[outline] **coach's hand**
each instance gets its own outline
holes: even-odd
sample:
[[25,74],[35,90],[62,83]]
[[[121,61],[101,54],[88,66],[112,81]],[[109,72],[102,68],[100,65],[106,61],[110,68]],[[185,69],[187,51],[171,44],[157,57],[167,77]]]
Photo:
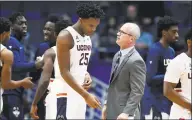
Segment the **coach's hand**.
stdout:
[[100,105],[101,104],[97,98],[93,95],[89,93],[89,95],[88,93],[86,97],[84,97],[84,98],[86,102],[88,105],[89,106],[92,108],[98,108],[102,109]]
[[31,82],[32,78],[33,77],[28,77],[24,78],[21,82],[21,86],[25,88],[25,89],[32,88],[34,85],[32,81]]
[[39,119],[39,117],[37,115],[37,109],[38,111],[37,105],[33,104],[32,104],[30,112],[30,116],[34,119]]
[[87,90],[91,88],[92,80],[89,73],[87,73],[86,72],[85,77],[83,85],[82,85],[85,90]]

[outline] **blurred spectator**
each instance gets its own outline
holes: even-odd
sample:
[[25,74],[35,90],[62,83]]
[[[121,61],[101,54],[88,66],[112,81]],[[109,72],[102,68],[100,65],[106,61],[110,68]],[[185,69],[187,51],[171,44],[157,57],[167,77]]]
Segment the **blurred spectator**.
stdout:
[[138,17],[139,19],[138,12],[138,8],[136,4],[131,4],[127,6],[126,11],[127,14],[125,15],[127,15],[125,19],[125,22],[133,22],[138,23]]
[[101,41],[100,45],[104,46],[115,45],[116,38],[117,34],[117,31],[116,26],[117,28],[116,23],[116,18],[114,17],[110,17],[108,20],[107,24],[106,25],[102,31],[101,30],[100,37],[101,37],[100,41]]
[[153,35],[149,32],[148,28],[150,27],[152,20],[150,18],[146,17],[145,16],[142,20],[141,25],[141,34],[140,38],[136,41],[136,45],[135,46],[138,51],[144,60],[144,61],[146,60],[146,56],[148,51],[148,48],[152,45],[153,41]]
[[66,20],[70,23],[72,24],[72,20],[70,16],[66,13],[62,15],[61,15],[60,19]]
[[[92,44],[92,55],[91,53],[92,56],[95,55],[96,51],[97,52],[99,45],[99,40],[100,40],[99,36],[97,32],[96,32],[91,36]],[[91,56],[91,58],[92,58],[92,57]]]

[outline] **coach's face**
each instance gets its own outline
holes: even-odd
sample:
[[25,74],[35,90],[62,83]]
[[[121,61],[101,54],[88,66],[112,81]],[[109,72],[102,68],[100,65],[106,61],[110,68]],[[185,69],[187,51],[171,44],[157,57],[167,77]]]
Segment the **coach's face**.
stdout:
[[117,40],[116,43],[122,48],[127,48],[133,41],[133,36],[128,33],[127,34],[128,28],[128,26],[124,25],[118,30],[117,36]]
[[14,31],[20,36],[26,36],[27,32],[27,21],[25,17],[23,16],[18,16],[17,19],[13,25],[12,30],[13,28],[13,32]]
[[53,23],[49,21],[47,22],[46,23],[44,27],[43,34],[44,32],[44,40],[46,41],[51,40],[55,40],[55,23]]
[[169,43],[172,43],[176,41],[179,37],[178,30],[179,32],[178,27],[179,26],[171,26],[167,32],[166,31],[166,36]]
[[97,27],[100,23],[100,19],[95,18],[91,18],[85,19],[80,18],[81,24],[84,34],[88,35],[86,36],[91,36],[96,30]]

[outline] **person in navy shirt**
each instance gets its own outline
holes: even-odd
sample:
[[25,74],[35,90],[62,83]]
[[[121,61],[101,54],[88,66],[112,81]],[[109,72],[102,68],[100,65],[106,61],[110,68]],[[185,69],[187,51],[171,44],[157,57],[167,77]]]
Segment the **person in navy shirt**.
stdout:
[[[11,15],[9,19],[12,23],[11,29],[11,33],[10,40],[6,43],[6,47],[13,52],[14,57],[14,61],[12,67],[12,79],[17,81],[22,79],[26,77],[28,72],[36,71],[36,69],[40,69],[43,65],[43,64],[42,60],[38,60],[35,62],[27,62],[25,56],[24,46],[21,43],[21,41],[25,36],[27,32],[27,21],[25,17],[20,13],[15,13]],[[23,102],[22,95],[23,97],[24,88],[22,87],[19,88],[10,90],[5,90],[3,94],[3,107],[2,116],[1,114],[3,120],[22,120],[24,119],[23,110]]]
[[[155,43],[151,46],[147,55],[146,65],[147,67],[147,75],[145,91],[144,96],[142,100],[142,109],[143,113],[146,117],[146,119],[154,119],[156,118],[167,119],[169,118],[170,110],[172,103],[172,102],[167,99],[163,94],[163,85],[164,75],[166,71],[166,68],[170,61],[172,59],[175,57],[175,53],[174,49],[170,47],[170,44],[174,42],[178,39],[179,35],[178,34],[178,21],[177,21],[172,18],[168,16],[165,16],[159,20],[157,24],[157,30],[158,36],[160,39],[159,41]],[[153,117],[152,115],[150,111],[153,111]]]

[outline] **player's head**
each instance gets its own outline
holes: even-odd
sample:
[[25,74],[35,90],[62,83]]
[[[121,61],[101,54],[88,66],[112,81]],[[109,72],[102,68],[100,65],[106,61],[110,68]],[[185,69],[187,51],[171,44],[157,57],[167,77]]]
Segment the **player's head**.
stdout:
[[95,31],[100,22],[100,18],[104,17],[104,13],[102,9],[96,4],[89,2],[90,3],[79,4],[77,7],[77,13],[79,17],[79,20],[81,28],[84,34],[88,35],[88,36],[92,35]]
[[173,18],[169,16],[165,16],[159,20],[157,24],[157,30],[159,39],[160,38],[164,38],[169,43],[175,42],[178,38],[179,37],[178,32],[178,26],[179,22],[173,19]]
[[9,21],[10,20],[12,24],[11,31],[15,34],[17,35],[15,36],[21,37],[21,38],[25,36],[26,36],[27,32],[27,21],[23,14],[19,12],[15,13],[14,13],[9,17]]
[[8,39],[9,41],[10,35],[10,31],[11,23],[8,19],[4,17],[0,17],[0,43],[6,43],[7,41]]
[[127,48],[131,46],[135,45],[136,38],[137,40],[140,36],[140,29],[138,25],[134,23],[125,23],[119,30],[117,34],[117,39],[116,43],[121,47],[121,49]]
[[57,37],[61,30],[62,30],[66,28],[67,28],[67,27],[72,25],[70,21],[66,20],[62,20],[62,19],[58,21],[57,21],[55,25],[55,37],[56,35]]
[[44,40],[46,41],[51,40],[55,40],[56,39],[55,34],[55,25],[58,20],[59,20],[58,16],[54,15],[50,15],[48,18],[48,19],[45,25],[43,30],[44,36]]
[[187,34],[185,36],[185,42],[187,43],[188,49],[192,51],[192,29],[191,29],[189,30],[188,30]]

